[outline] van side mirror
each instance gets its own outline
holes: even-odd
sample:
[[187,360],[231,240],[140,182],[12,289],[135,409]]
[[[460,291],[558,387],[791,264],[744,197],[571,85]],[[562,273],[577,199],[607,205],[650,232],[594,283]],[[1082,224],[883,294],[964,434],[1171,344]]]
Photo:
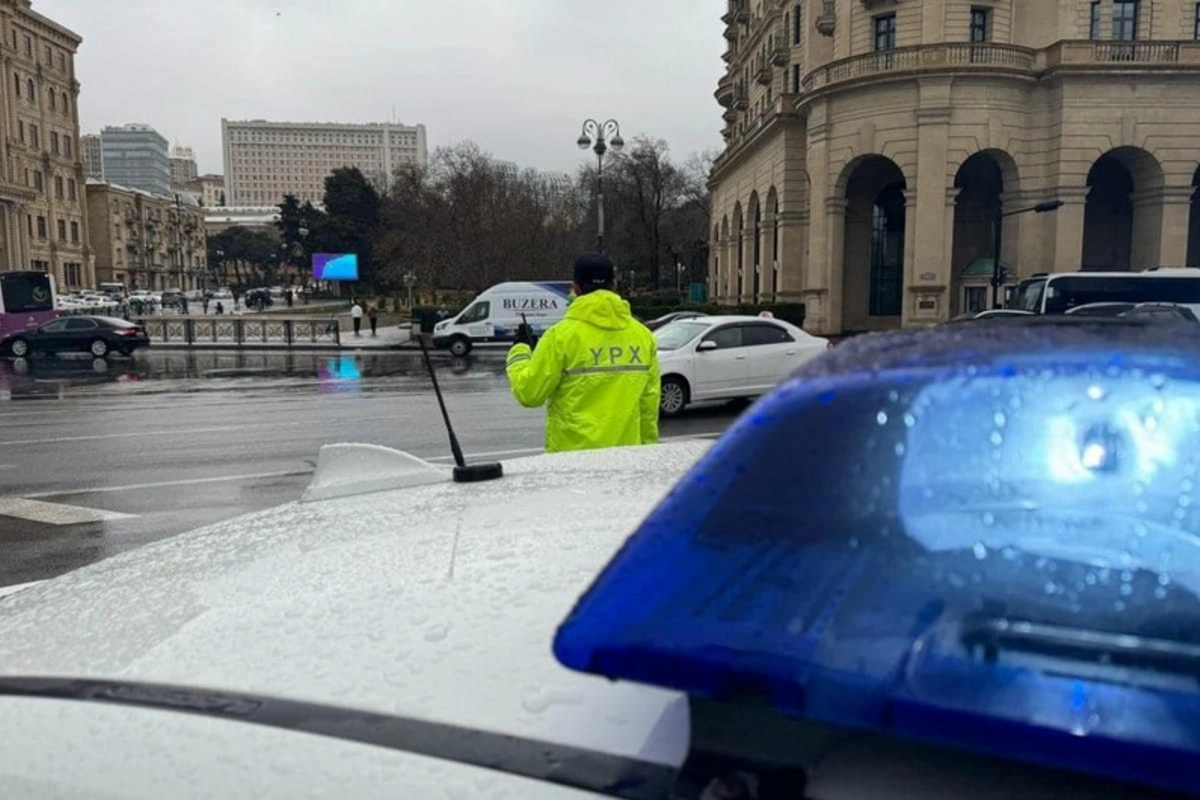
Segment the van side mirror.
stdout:
[[712,340],[706,340],[698,343],[696,350],[698,352],[710,351],[718,349],[718,346],[716,342]]

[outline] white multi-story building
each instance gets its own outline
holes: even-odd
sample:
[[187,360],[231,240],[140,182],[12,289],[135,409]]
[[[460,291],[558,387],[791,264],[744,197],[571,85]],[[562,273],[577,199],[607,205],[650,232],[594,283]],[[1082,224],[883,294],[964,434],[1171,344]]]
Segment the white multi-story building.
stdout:
[[104,180],[102,142],[99,134],[82,135],[80,148],[83,166],[87,179],[100,181]]
[[425,125],[264,122],[222,120],[222,124],[227,200],[230,206],[268,206],[278,204],[287,195],[294,195],[301,201],[319,202],[323,199],[325,179],[337,168],[356,167],[382,189],[386,189],[397,171],[407,166],[424,166],[427,161]]

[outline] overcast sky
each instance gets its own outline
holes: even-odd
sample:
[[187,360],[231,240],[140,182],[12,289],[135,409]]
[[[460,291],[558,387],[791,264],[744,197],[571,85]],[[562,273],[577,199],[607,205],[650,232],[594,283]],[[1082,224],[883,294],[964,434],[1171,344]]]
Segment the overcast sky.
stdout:
[[301,121],[389,122],[426,124],[430,149],[469,138],[497,157],[540,169],[573,171],[583,158],[574,143],[585,117],[618,118],[626,138],[643,133],[667,140],[679,161],[695,151],[719,147],[720,111],[712,95],[721,72],[723,0],[34,0],[34,9],[72,29],[84,38],[77,61],[82,132],[98,132],[103,125],[143,122],[154,126],[172,142],[195,147],[202,172],[222,172],[220,118]]

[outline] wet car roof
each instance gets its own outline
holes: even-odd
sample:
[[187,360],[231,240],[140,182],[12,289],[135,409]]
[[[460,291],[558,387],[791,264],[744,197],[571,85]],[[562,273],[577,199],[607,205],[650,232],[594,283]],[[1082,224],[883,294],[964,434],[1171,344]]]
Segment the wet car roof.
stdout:
[[475,486],[446,483],[315,503],[295,504],[233,520],[123,554],[0,600],[0,675],[104,677],[256,693],[418,717],[670,763],[682,759],[686,745],[686,705],[676,693],[582,676],[559,667],[549,650],[554,631],[582,591],[654,505],[707,448],[710,442],[687,441],[655,446],[536,457],[507,462],[504,480]]

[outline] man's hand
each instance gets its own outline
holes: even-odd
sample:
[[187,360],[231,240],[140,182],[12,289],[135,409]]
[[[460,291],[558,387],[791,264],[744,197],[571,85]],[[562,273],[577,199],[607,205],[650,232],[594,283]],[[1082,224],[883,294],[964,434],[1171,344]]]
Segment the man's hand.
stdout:
[[537,339],[534,334],[532,328],[527,323],[523,323],[518,326],[516,336],[516,342],[526,344],[532,348],[536,348]]

